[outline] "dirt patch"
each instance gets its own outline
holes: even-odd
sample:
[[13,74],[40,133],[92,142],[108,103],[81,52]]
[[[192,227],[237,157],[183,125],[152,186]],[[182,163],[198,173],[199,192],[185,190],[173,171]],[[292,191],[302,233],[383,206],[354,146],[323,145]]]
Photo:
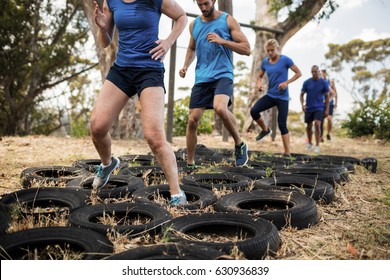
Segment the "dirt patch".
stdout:
[[[335,260],[342,259],[390,259],[390,144],[368,139],[352,139],[335,137],[331,141],[327,141],[321,145],[321,154],[355,157],[359,159],[367,157],[375,157],[378,161],[378,171],[375,175],[359,165],[350,182],[336,188],[336,199],[330,205],[318,205],[320,223],[311,228],[298,230],[291,228],[280,230],[282,245],[276,259],[330,259]],[[20,173],[26,168],[42,166],[59,165],[69,166],[76,160],[97,158],[98,156],[89,138],[78,139],[35,136],[27,137],[3,137],[0,143],[0,196],[21,189]],[[112,152],[116,155],[139,154],[146,154],[150,152],[149,148],[144,140],[113,140]],[[280,136],[274,142],[269,138],[263,142],[257,143],[253,141],[255,135],[247,134],[242,137],[248,143],[249,149],[272,153],[283,153]],[[233,149],[234,144],[231,138],[228,142],[222,142],[222,136],[200,136],[198,142],[210,148],[220,148]],[[291,137],[292,153],[305,153],[305,137]],[[185,147],[185,137],[175,137],[171,146],[175,150]],[[118,244],[116,250],[120,249],[123,244]],[[181,215],[175,211],[174,216]]]

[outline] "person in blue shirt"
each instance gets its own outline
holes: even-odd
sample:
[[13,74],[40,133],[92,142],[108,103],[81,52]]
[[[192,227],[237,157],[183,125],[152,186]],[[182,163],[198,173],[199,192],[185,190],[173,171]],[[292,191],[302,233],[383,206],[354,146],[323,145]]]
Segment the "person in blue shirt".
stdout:
[[189,115],[186,132],[187,158],[187,168],[194,168],[194,159],[197,142],[197,131],[200,120],[203,114],[206,109],[214,109],[215,113],[220,117],[224,125],[232,137],[235,143],[235,148],[236,166],[242,166],[246,164],[248,160],[248,149],[247,144],[243,142],[238,132],[235,117],[228,108],[231,102],[233,91],[233,81],[234,80],[232,51],[242,55],[250,55],[250,46],[238,23],[233,17],[226,13],[215,9],[215,4],[216,0],[197,0],[196,2],[202,14],[189,24],[190,38],[183,67],[179,70],[179,75],[184,78],[191,63],[197,58],[195,73],[195,84],[192,89],[189,107]]
[[[280,47],[278,41],[274,39],[269,39],[266,43],[264,48],[268,56],[263,60],[259,71],[257,83],[258,89],[261,93],[264,89],[263,84],[263,76],[267,73],[268,81],[268,86],[267,93],[257,101],[251,109],[250,113],[254,121],[260,126],[262,130],[256,137],[256,141],[260,141],[273,132],[271,130],[266,124],[260,113],[273,107],[276,106],[278,110],[278,124],[281,134],[284,150],[284,155],[289,156],[290,154],[290,141],[289,132],[287,126],[287,122],[289,102],[289,96],[288,85],[300,77],[301,73],[299,69],[290,58],[284,55],[280,54]],[[290,68],[295,74],[288,80],[288,71]]]
[[327,117],[322,119],[321,126],[321,142],[324,142],[323,138],[324,128],[324,124],[326,118],[327,120],[327,132],[326,136],[327,140],[331,141],[331,133],[333,126],[333,115],[334,111],[337,107],[338,97],[336,88],[334,80],[328,78],[327,71],[324,69],[321,70],[322,77],[325,81],[326,80],[329,86],[330,98],[329,96],[330,101],[329,106],[329,113]]
[[[301,105],[304,112],[304,118],[306,125],[306,130],[308,141],[306,150],[309,151],[313,149],[312,140],[312,132],[313,124],[314,122],[315,134],[315,140],[316,144],[314,147],[314,153],[320,153],[320,147],[321,123],[322,119],[327,117],[329,112],[329,88],[328,84],[325,80],[321,78],[320,73],[319,67],[315,64],[311,69],[312,77],[304,81],[301,92],[300,99]],[[304,96],[306,93],[306,100],[304,103]],[[325,101],[325,110],[324,107],[324,99]]]
[[[111,44],[114,34],[114,30],[118,29],[118,48],[115,62],[111,67],[95,103],[90,122],[90,129],[93,143],[100,157],[102,163],[99,167],[93,183],[93,188],[102,188],[107,184],[110,175],[119,165],[119,159],[111,155],[111,138],[109,131],[123,108],[131,97],[137,94],[142,108],[141,113],[142,126],[145,139],[162,168],[169,184],[171,197],[170,205],[183,205],[187,204],[186,196],[179,186],[178,171],[176,159],[174,152],[166,140],[164,128],[164,108],[165,104],[164,69],[163,60],[172,45],[183,31],[187,23],[187,17],[185,11],[173,0],[105,0],[101,9],[95,0],[94,16],[98,31],[97,38],[104,48]],[[175,21],[175,25],[166,39],[159,39],[158,35],[161,13]]]

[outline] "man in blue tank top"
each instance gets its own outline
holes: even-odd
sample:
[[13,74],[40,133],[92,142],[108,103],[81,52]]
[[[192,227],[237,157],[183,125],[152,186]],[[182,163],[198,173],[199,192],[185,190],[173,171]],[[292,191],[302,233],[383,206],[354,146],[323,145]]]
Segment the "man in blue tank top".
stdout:
[[[107,183],[111,174],[119,165],[119,159],[111,155],[111,138],[109,131],[123,108],[131,97],[137,94],[142,107],[141,114],[143,133],[148,144],[163,169],[169,185],[171,197],[170,204],[176,206],[181,206],[187,204],[187,199],[179,184],[177,164],[175,155],[165,137],[164,124],[165,89],[164,84],[164,66],[162,62],[170,48],[184,29],[187,23],[187,17],[184,10],[173,0],[104,0],[102,10],[95,1],[95,22],[98,27],[97,38],[104,48],[111,44],[115,29],[118,29],[118,49],[115,62],[111,67],[95,103],[90,122],[92,140],[102,162],[93,182],[93,188],[103,188]],[[167,38],[159,40],[158,35],[161,13],[175,21],[175,24]]]
[[246,164],[248,160],[248,149],[247,144],[243,142],[239,134],[234,116],[228,109],[233,93],[233,81],[234,80],[232,51],[242,55],[250,55],[250,46],[248,40],[241,30],[240,26],[234,18],[226,13],[215,9],[215,4],[216,0],[197,0],[196,2],[202,14],[190,23],[190,39],[183,67],[179,72],[180,76],[184,78],[188,68],[196,56],[197,60],[195,71],[195,83],[191,93],[189,109],[189,116],[186,133],[187,157],[187,168],[194,168],[194,158],[197,141],[197,131],[199,122],[203,114],[206,109],[213,109],[220,118],[235,142],[235,148],[236,166],[242,166]]
[[[329,87],[326,81],[320,77],[320,73],[318,65],[314,65],[311,69],[312,77],[304,81],[301,92],[300,99],[301,105],[303,110],[305,114],[306,131],[308,140],[307,147],[307,151],[309,151],[313,148],[312,141],[312,127],[314,121],[315,131],[315,138],[316,144],[314,147],[314,153],[318,154],[320,151],[319,143],[320,144],[321,127],[321,123],[322,119],[327,117],[329,112]],[[306,93],[306,102],[304,102],[304,96]],[[324,99],[325,101],[325,110],[324,107]]]

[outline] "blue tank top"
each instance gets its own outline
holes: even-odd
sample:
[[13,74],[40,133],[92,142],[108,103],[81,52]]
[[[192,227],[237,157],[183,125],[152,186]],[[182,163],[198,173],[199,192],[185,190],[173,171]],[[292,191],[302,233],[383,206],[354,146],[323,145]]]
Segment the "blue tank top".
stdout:
[[206,38],[206,36],[209,32],[218,34],[222,38],[226,40],[232,40],[229,27],[228,28],[227,18],[228,14],[222,11],[222,14],[216,19],[210,22],[204,22],[198,17],[195,19],[193,27],[192,34],[196,43],[196,52],[197,60],[195,72],[195,84],[214,81],[224,77],[234,80],[233,69],[232,50],[216,43],[209,43]]
[[107,4],[113,14],[114,22],[118,30],[118,50],[116,56],[115,64],[122,67],[163,68],[164,66],[162,62],[151,59],[151,54],[148,52],[156,46],[155,41],[158,40],[159,25],[161,14],[162,0],[137,0],[131,3],[126,3],[121,0],[107,0]]
[[269,63],[269,59],[268,57],[263,60],[261,67],[262,70],[266,72],[269,80],[268,89],[267,93],[270,97],[283,100],[289,100],[289,92],[288,87],[284,90],[279,90],[278,85],[283,82],[288,80],[288,71],[291,66],[294,65],[293,61],[288,57],[281,54],[279,60],[273,64]]

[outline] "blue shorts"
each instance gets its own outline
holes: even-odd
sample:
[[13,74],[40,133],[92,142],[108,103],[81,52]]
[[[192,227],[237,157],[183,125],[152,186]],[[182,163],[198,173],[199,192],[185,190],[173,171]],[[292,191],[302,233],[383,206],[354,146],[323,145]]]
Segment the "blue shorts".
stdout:
[[121,67],[115,64],[113,64],[110,69],[106,79],[110,81],[121,90],[128,96],[131,97],[136,94],[140,95],[143,89],[150,87],[162,87],[165,93],[164,76],[165,68],[145,68],[125,67]]
[[230,97],[228,107],[232,104],[231,100],[233,93],[233,81],[228,78],[221,78],[216,81],[196,84],[194,86],[192,89],[189,108],[191,109],[196,108],[200,108],[213,109],[214,96],[220,94],[224,94]]
[[329,107],[329,115],[328,113],[329,116],[333,116],[334,104],[330,104]]
[[307,123],[311,123],[315,120],[322,121],[323,115],[323,111],[321,110],[316,110],[318,111],[310,112],[305,112],[304,119],[306,124]]

